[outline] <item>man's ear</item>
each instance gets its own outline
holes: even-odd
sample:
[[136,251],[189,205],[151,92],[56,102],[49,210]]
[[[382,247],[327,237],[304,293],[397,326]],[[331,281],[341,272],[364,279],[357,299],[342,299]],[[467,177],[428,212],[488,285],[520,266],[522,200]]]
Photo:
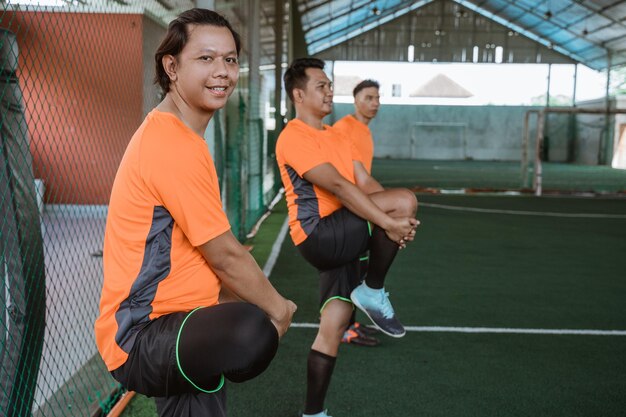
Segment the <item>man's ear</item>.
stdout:
[[162,65],[164,69],[170,80],[173,82],[177,80],[177,61],[175,57],[171,55],[164,55],[162,59]]
[[296,88],[293,91],[294,102],[299,103],[301,103],[303,100],[304,95],[304,91],[300,89]]

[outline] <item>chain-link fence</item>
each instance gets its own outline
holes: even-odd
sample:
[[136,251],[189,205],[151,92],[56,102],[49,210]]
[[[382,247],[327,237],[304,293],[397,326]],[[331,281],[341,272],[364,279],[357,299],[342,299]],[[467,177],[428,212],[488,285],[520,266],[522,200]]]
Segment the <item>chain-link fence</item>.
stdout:
[[[0,119],[1,131],[0,164],[0,328],[0,416],[89,416],[107,413],[119,393],[119,387],[106,370],[96,350],[93,333],[102,282],[102,248],[109,194],[115,174],[128,141],[149,111],[159,102],[159,92],[151,82],[154,73],[153,54],[166,28],[167,15],[156,1],[128,5],[124,2],[72,3],[50,0],[47,5],[4,3],[0,23]],[[226,208],[235,235],[242,239],[265,210],[277,186],[272,165],[267,163],[267,143],[262,112],[249,113],[249,109],[262,104],[250,102],[249,76],[243,78],[227,109],[218,112],[207,131],[206,139],[217,166]]]

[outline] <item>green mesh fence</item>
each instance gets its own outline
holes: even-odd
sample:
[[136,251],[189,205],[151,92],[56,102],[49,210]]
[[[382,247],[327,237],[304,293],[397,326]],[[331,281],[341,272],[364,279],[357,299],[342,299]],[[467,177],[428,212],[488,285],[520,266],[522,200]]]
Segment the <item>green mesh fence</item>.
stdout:
[[[106,415],[123,391],[107,371],[98,354],[93,335],[102,282],[102,248],[109,196],[115,173],[128,142],[147,113],[159,102],[160,93],[153,84],[153,53],[165,32],[168,12],[156,2],[138,2],[126,6],[113,2],[51,2],[46,6],[4,3],[0,23],[0,283],[0,416],[79,416]],[[273,167],[268,162],[263,120],[251,120],[246,111],[250,106],[245,84],[232,98],[228,108],[217,113],[207,133],[207,142],[214,157],[226,207],[235,234],[242,240],[263,212],[277,187]]]

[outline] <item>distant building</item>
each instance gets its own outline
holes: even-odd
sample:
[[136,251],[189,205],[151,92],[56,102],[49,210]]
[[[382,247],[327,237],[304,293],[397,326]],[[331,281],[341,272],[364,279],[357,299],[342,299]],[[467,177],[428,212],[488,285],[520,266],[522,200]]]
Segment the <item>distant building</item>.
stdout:
[[359,77],[353,76],[345,76],[339,75],[334,78],[333,87],[334,85],[334,95],[339,96],[352,96],[355,86],[363,80]]
[[439,74],[418,88],[410,94],[410,97],[428,97],[451,98],[468,98],[473,96],[473,93],[443,74]]

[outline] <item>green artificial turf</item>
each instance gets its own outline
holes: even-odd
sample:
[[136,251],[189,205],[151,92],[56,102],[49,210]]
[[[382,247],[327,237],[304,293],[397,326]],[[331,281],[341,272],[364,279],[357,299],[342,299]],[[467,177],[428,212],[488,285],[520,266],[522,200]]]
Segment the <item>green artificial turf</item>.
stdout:
[[[418,195],[420,225],[415,241],[398,254],[385,286],[400,318],[407,326],[445,326],[540,329],[626,330],[626,218],[587,218],[522,215],[518,212],[626,215],[626,200],[599,198],[592,199],[439,195]],[[623,416],[626,405],[626,336],[554,335],[430,332],[410,332],[401,340],[381,336],[382,345],[370,348],[342,345],[326,403],[332,417],[428,416],[464,417],[501,416]],[[306,357],[317,330],[306,328],[291,328],[281,342],[277,356],[264,375],[243,384],[227,383],[229,417],[296,417],[304,402]],[[299,304],[294,323],[318,323],[317,272],[303,260],[287,236],[270,279],[280,292]],[[124,417],[154,417],[154,406],[144,397],[136,396]],[[262,236],[263,226],[255,239],[253,253],[268,252],[274,237]],[[266,226],[274,235],[284,220],[284,205]],[[505,211],[498,213],[453,210],[449,207]]]
[[[372,173],[385,187],[434,188],[448,189],[501,190],[519,190],[532,188],[532,166],[528,173],[526,183],[522,183],[521,163],[517,161],[485,161],[463,160],[455,161],[429,160],[374,159]],[[565,164],[566,163],[543,162],[542,167],[543,190],[547,193],[563,192],[626,193],[626,169],[615,169],[605,166]]]

